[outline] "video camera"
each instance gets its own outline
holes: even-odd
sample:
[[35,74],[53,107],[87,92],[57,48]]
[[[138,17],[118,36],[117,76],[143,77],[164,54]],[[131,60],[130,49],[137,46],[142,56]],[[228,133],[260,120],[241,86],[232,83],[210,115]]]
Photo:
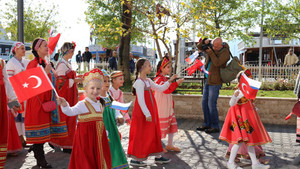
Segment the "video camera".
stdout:
[[212,44],[210,39],[208,43],[205,43],[206,40],[208,40],[208,38],[204,38],[202,41],[202,43],[201,50],[204,51],[210,48],[213,49],[213,45]]

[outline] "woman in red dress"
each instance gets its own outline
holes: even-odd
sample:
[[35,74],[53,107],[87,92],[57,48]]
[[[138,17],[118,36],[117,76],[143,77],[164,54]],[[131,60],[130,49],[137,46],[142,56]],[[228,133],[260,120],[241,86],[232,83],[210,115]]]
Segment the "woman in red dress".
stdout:
[[8,77],[6,72],[5,61],[1,59],[0,60],[0,110],[0,131],[1,135],[0,140],[0,169],[3,169],[5,164],[7,152],[8,131],[8,124],[9,126],[8,120],[8,116],[7,105],[15,111],[21,110],[20,109],[20,105],[8,79]]
[[[51,112],[47,112],[42,108],[42,104],[49,101],[56,101],[54,91],[51,90],[38,95],[27,100],[26,109],[25,127],[26,133],[27,143],[33,144],[29,151],[33,150],[35,159],[37,160],[37,165],[46,168],[53,168],[45,159],[43,146],[45,142],[49,142],[53,138],[59,138],[67,136],[67,127],[65,123],[60,123],[58,118],[59,116],[58,108]],[[32,46],[32,52],[35,57],[28,65],[27,68],[28,69],[34,68],[39,66],[43,67],[51,82],[55,85],[55,76],[52,70],[51,64],[46,63],[45,58],[48,54],[48,48],[46,40],[38,38],[33,41]]]
[[[81,78],[76,78],[76,73],[72,68],[68,61],[68,60],[72,58],[76,45],[74,42],[70,43],[69,42],[65,42],[61,48],[60,50],[62,58],[57,62],[56,71],[57,78],[55,86],[59,96],[65,98],[71,106],[74,106],[78,101],[78,92],[77,83],[81,81]],[[66,122],[68,130],[68,137],[51,139],[50,143],[55,146],[63,148],[63,151],[67,153],[71,153],[72,146],[73,142],[73,138],[75,133],[76,123],[77,116],[73,116],[69,117],[62,113],[60,108],[59,106],[59,111],[60,121],[62,122]]]
[[143,161],[147,159],[150,156],[156,156],[155,162],[161,164],[168,163],[171,161],[161,156],[163,151],[161,140],[161,134],[158,114],[156,102],[153,94],[152,90],[163,91],[167,89],[170,85],[170,81],[174,80],[177,76],[173,76],[170,80],[163,85],[158,85],[146,76],[151,72],[151,65],[149,61],[143,58],[142,58],[137,61],[136,68],[136,78],[135,82],[133,86],[133,94],[136,95],[136,98],[132,114],[132,120],[129,137],[128,156],[133,158],[130,163],[131,165],[136,166],[147,166]]
[[[230,101],[230,108],[227,114],[219,139],[226,141],[231,144],[233,144],[230,155],[229,160],[227,164],[228,169],[239,168],[234,162],[239,149],[243,142],[248,148],[248,153],[252,162],[252,168],[254,169],[258,168],[262,169],[266,169],[270,167],[269,165],[264,165],[259,162],[256,157],[254,146],[261,145],[272,142],[270,137],[264,127],[256,111],[256,108],[253,103],[253,100],[245,98],[241,90],[236,90]],[[239,82],[241,75],[246,76],[242,70],[237,76]]]

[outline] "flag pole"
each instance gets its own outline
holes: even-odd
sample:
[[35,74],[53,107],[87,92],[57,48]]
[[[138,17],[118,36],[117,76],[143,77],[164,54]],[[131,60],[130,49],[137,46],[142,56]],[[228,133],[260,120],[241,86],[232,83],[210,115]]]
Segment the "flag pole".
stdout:
[[[56,97],[60,97],[59,96],[55,88],[50,80],[48,76],[43,68],[41,68],[47,78],[48,81],[51,85],[53,90],[54,90]],[[52,70],[53,72],[53,69]]]

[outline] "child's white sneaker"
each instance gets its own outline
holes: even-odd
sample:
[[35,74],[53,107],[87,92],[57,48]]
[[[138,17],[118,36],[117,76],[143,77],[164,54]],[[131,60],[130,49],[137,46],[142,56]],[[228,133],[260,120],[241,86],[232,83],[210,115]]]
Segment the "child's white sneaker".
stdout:
[[259,163],[252,165],[252,169],[269,169],[270,167],[270,165],[266,165]]
[[231,163],[227,162],[227,168],[230,169],[244,169],[240,167],[235,163]]

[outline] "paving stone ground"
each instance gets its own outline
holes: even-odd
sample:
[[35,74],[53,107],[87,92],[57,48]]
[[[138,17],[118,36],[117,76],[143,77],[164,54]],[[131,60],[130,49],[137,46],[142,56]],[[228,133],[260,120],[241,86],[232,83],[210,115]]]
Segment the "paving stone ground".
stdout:
[[[147,160],[148,166],[143,168],[152,169],[222,169],[226,168],[226,161],[224,155],[228,147],[228,143],[218,140],[219,133],[207,134],[204,132],[199,132],[195,130],[201,123],[199,120],[182,119],[178,119],[178,132],[174,137],[174,145],[180,147],[182,151],[178,153],[169,152],[163,156],[172,159],[171,163],[164,165],[155,165],[153,156]],[[295,143],[296,135],[295,137],[296,127],[294,126],[266,125],[265,126],[268,132],[273,141],[272,143],[264,145],[263,148],[267,156],[266,158],[270,159],[271,168],[292,169],[300,168],[300,166],[294,166],[292,163],[293,159],[300,153],[300,144]],[[33,156],[33,152],[29,153],[24,149],[17,157],[8,157],[6,162],[5,169],[37,169],[36,162]],[[52,164],[53,168],[58,169],[66,169],[68,166],[70,155],[50,148],[46,142],[44,147],[47,161]],[[122,135],[122,144],[126,153],[127,151],[129,136],[129,126],[123,125],[118,128]],[[238,164],[245,169],[251,169],[251,164],[250,160],[243,160]],[[167,144],[167,139],[163,139],[163,144]],[[134,169],[139,167],[130,167]]]

